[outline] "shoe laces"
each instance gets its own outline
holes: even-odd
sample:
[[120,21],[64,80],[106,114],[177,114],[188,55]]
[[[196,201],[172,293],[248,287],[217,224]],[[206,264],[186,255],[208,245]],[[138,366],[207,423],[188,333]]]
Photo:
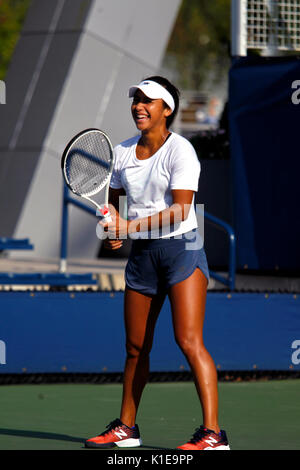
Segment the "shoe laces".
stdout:
[[102,433],[98,435],[103,436],[109,433],[113,430],[118,428],[118,427],[122,426],[122,422],[118,419],[115,419],[106,426],[106,430]]
[[194,433],[193,436],[189,442],[195,444],[201,440],[204,437],[209,434],[211,434],[211,431],[208,430],[202,426],[198,427],[200,428],[196,428]]

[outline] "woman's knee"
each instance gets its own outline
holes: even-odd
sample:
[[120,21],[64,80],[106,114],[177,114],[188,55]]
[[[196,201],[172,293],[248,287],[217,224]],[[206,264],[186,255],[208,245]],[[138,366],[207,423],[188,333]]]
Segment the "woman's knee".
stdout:
[[175,339],[177,344],[180,348],[183,353],[186,357],[190,358],[194,356],[201,356],[205,351],[206,350],[204,345],[202,341],[198,338],[185,336],[181,335],[182,336],[177,336]]
[[137,342],[133,342],[128,340],[126,343],[126,349],[127,357],[130,358],[134,359],[134,358],[138,359],[142,357],[148,357],[150,353],[152,345],[148,344],[138,344]]

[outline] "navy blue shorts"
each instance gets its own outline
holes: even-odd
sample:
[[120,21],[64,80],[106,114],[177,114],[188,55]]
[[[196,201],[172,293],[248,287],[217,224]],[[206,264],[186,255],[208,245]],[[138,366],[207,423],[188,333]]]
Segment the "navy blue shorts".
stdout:
[[188,278],[198,266],[209,282],[209,271],[205,252],[203,246],[202,240],[199,241],[199,235],[195,228],[193,231],[182,234],[180,238],[141,239],[133,240],[132,247],[126,267],[125,272],[125,279],[127,287],[148,295],[155,295],[159,293],[166,292],[171,286]]

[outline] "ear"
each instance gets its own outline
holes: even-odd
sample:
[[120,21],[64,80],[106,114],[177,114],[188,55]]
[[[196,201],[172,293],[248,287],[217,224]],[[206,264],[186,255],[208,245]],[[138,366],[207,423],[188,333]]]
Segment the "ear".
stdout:
[[166,107],[164,113],[164,114],[166,118],[170,116],[173,112],[171,109],[172,108]]

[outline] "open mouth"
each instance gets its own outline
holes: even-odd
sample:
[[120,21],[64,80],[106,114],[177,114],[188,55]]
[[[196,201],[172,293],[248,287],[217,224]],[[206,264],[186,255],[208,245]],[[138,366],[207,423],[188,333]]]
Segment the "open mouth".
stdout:
[[149,120],[149,116],[148,114],[136,113],[135,116],[135,120],[138,122],[143,122],[147,120],[148,118]]

